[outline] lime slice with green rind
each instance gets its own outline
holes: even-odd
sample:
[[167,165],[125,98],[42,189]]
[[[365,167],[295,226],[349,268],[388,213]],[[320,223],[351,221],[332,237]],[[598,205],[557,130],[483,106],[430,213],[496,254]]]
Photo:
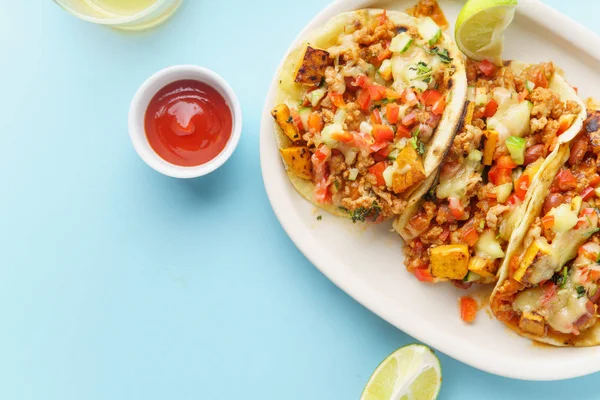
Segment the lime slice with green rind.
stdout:
[[400,348],[391,354],[376,368],[363,392],[360,400],[433,400],[437,398],[442,382],[441,368],[439,360],[432,350],[423,345],[413,344]]
[[504,46],[504,32],[514,18],[515,9],[517,4],[517,0],[469,0],[463,7],[456,21],[455,34],[455,39],[458,46],[462,52],[470,58],[477,60],[487,59],[498,64],[501,60],[501,56]]

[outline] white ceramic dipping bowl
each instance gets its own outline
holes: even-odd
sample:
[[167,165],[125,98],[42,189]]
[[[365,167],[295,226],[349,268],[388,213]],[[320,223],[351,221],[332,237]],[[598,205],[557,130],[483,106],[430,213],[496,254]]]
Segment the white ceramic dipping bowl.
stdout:
[[[237,97],[227,82],[215,72],[202,67],[191,65],[177,65],[158,71],[144,82],[138,90],[130,105],[128,126],[130,138],[136,151],[143,161],[158,172],[171,177],[180,178],[195,178],[211,173],[225,163],[233,153],[240,139],[242,127],[242,114],[240,105]],[[225,100],[232,113],[232,130],[231,135],[224,149],[213,159],[202,165],[189,167],[175,165],[161,158],[151,147],[146,136],[144,125],[145,114],[149,103],[157,92],[167,85],[173,82],[186,79],[197,80],[205,83],[217,90]]]

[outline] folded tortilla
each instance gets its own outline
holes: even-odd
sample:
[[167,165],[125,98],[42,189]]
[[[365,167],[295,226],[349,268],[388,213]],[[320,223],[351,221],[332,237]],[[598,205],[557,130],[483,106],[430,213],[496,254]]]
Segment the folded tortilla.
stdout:
[[[411,87],[409,83],[401,82],[402,65],[407,63],[406,57],[413,52],[417,58],[403,72],[413,73],[412,69],[421,68],[415,81],[422,79],[431,83],[432,69],[435,65],[445,72],[445,87],[440,89],[445,107],[442,114],[437,117],[437,125],[426,141],[420,142],[419,132],[415,132],[417,124],[410,134],[414,137],[401,139],[398,131],[391,143],[391,155],[400,152],[396,161],[385,161],[389,167],[395,166],[394,176],[383,185],[379,181],[375,185],[364,161],[374,157],[375,152],[365,151],[365,144],[352,142],[342,145],[347,170],[357,169],[358,176],[351,179],[344,173],[336,174],[336,181],[325,185],[331,193],[323,195],[323,177],[318,175],[313,158],[316,150],[326,138],[319,133],[310,138],[311,143],[293,141],[280,124],[276,129],[278,144],[283,156],[290,182],[303,197],[317,206],[337,216],[350,217],[355,221],[361,219],[360,213],[374,204],[378,207],[377,216],[367,215],[367,219],[376,222],[392,217],[420,199],[428,190],[434,180],[436,171],[460,123],[466,98],[466,82],[465,59],[449,35],[442,32],[433,46],[416,44],[417,39],[406,53],[394,53],[386,67],[393,65],[393,77],[384,82],[381,78],[381,72],[365,71],[373,81],[404,96],[404,89],[409,89],[419,98],[427,88],[427,83],[418,82],[419,88]],[[277,101],[287,115],[285,108],[292,109],[302,103],[307,89],[327,88],[330,93],[333,89],[326,84],[311,87],[308,79],[319,80],[319,76],[309,76],[319,68],[310,58],[322,53],[330,56],[329,65],[337,65],[343,52],[356,51],[363,56],[368,46],[357,43],[360,28],[377,25],[383,16],[393,23],[398,35],[417,35],[422,21],[401,12],[365,9],[339,15],[311,35],[299,46],[289,53],[279,72],[279,83]],[[361,74],[361,62],[356,62],[353,68],[336,68],[336,72],[344,69],[348,79]],[[356,128],[347,130],[356,137],[377,146],[369,134]],[[400,107],[401,119],[406,100],[402,98],[390,100]],[[395,130],[399,123],[387,123],[387,116],[383,116],[383,124]],[[316,110],[328,99],[326,94],[322,100],[313,105]],[[360,117],[373,126],[369,119],[370,110]],[[381,114],[386,108],[384,103],[380,105]],[[353,194],[348,196],[346,188],[351,188]],[[358,151],[362,160],[354,160]],[[399,159],[408,160],[401,167]],[[298,157],[307,157],[302,159],[298,168]],[[308,149],[309,153],[303,152],[300,148]],[[303,76],[299,80],[299,70]]]

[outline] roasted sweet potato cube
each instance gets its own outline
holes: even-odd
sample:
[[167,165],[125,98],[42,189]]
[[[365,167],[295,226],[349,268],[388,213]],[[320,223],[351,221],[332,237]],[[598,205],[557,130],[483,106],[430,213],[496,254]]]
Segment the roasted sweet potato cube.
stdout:
[[530,245],[521,259],[519,265],[514,274],[513,277],[516,281],[521,282],[526,272],[531,265],[535,262],[541,262],[541,259],[550,253],[548,246],[544,246],[541,241],[535,240]]
[[487,259],[480,257],[475,257],[471,258],[468,267],[468,269],[484,278],[488,278],[495,277],[499,266],[494,260]]
[[426,179],[426,176],[421,158],[415,149],[408,143],[400,152],[396,160],[397,167],[392,176],[392,186],[393,190],[396,194],[400,194],[422,182]]
[[278,105],[273,109],[271,113],[274,118],[279,126],[287,137],[292,141],[296,141],[301,139],[301,137],[297,126],[295,125],[289,108],[286,104],[283,103]]
[[526,332],[540,337],[545,336],[546,332],[546,325],[542,316],[531,312],[524,312],[520,319],[519,324],[520,329]]
[[300,178],[309,180],[312,179],[312,173],[311,154],[308,147],[301,147],[290,147],[279,150],[285,163],[290,170]]
[[324,50],[312,48],[311,46],[307,46],[301,64],[300,64],[295,77],[295,82],[302,84],[314,86],[319,85],[324,77],[326,68],[330,63],[329,53]]
[[431,274],[436,278],[454,280],[460,280],[464,278],[468,272],[468,268],[470,256],[469,250],[467,245],[455,244],[457,245],[444,245],[431,248],[430,253]]

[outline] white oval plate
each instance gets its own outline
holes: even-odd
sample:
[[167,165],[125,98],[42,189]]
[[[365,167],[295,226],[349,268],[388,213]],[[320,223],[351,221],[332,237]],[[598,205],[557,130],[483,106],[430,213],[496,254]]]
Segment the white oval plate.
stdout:
[[[276,144],[274,126],[270,111],[274,105],[277,73],[267,96],[262,116],[260,144],[261,166],[266,190],[274,211],[286,232],[307,258],[338,286],[373,312],[410,335],[444,353],[481,370],[506,377],[530,380],[553,380],[566,379],[600,371],[600,347],[559,349],[537,346],[513,333],[484,311],[480,312],[474,325],[464,324],[459,317],[458,298],[465,293],[447,284],[435,286],[420,283],[406,272],[403,262],[402,242],[387,224],[365,228],[319,211],[295,192],[288,180]],[[600,68],[600,60],[596,55],[600,46],[600,37],[537,0],[521,0],[514,21],[507,34],[504,58],[535,62],[553,60],[564,69],[568,80],[580,89],[581,94],[587,96],[600,92],[600,83],[595,74]],[[417,0],[338,0],[325,9],[307,25],[289,49],[294,49],[308,33],[322,26],[332,17],[343,12],[368,7],[404,10]],[[456,0],[442,0],[441,4],[450,22],[454,22],[463,2]],[[316,215],[323,215],[322,221],[317,221]]]

